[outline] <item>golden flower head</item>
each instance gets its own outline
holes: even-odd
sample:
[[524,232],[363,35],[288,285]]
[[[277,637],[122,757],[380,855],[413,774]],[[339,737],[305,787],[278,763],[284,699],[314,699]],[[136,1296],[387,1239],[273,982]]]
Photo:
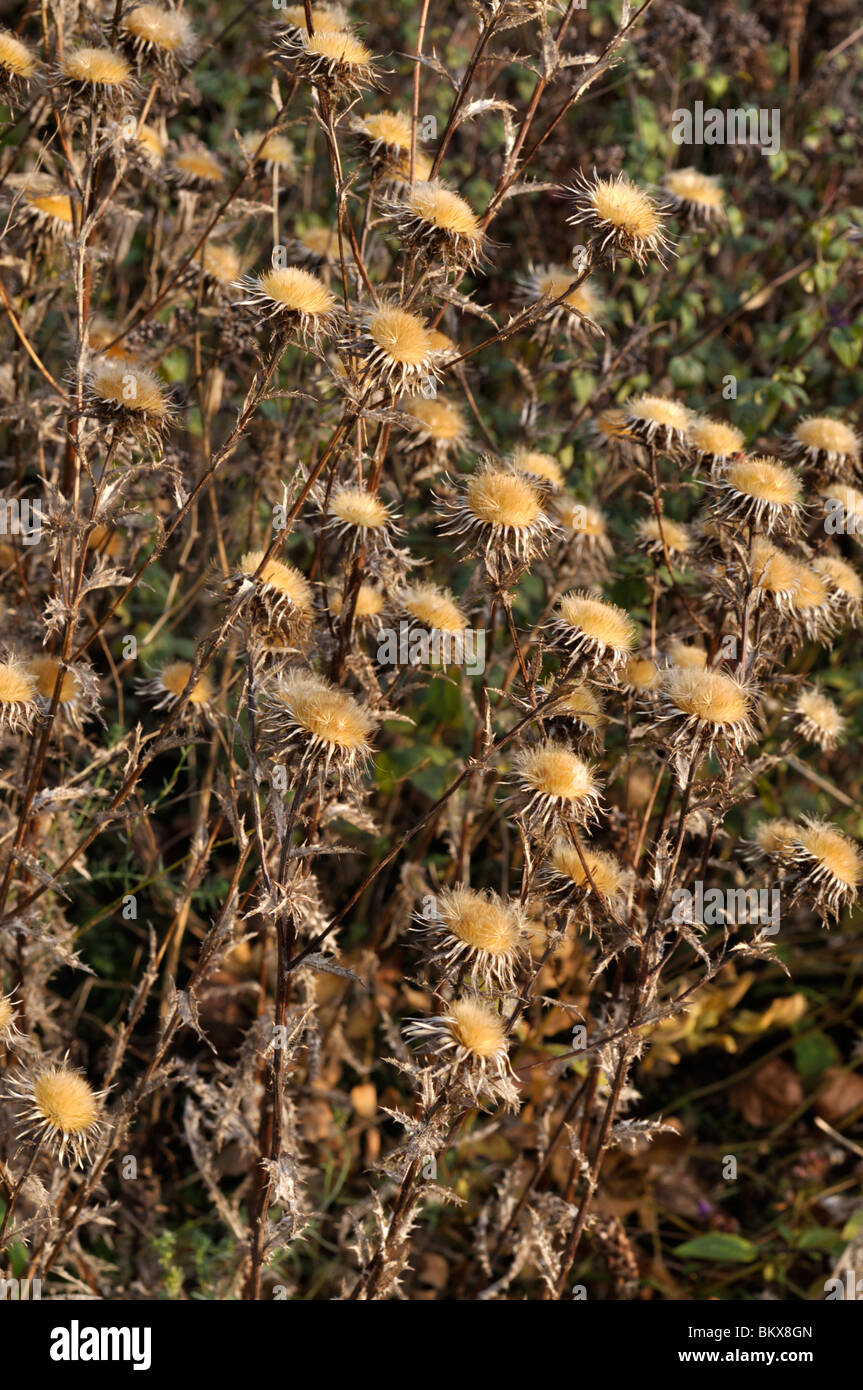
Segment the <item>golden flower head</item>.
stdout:
[[408,614],[409,618],[429,630],[451,633],[463,632],[468,627],[468,620],[449,591],[432,583],[426,582],[406,585],[397,595],[398,607]]
[[640,542],[650,553],[659,556],[664,555],[667,548],[669,555],[683,556],[692,549],[694,541],[688,526],[663,515],[661,522],[654,514],[640,520],[637,527],[637,535]]
[[245,552],[241,557],[237,573],[229,583],[229,590],[237,596],[239,602],[251,596],[253,622],[288,633],[306,626],[311,620],[313,613],[313,598],[311,586],[297,568],[272,557],[264,561],[265,550]]
[[447,517],[442,528],[445,534],[458,536],[457,549],[471,555],[483,555],[488,573],[495,582],[507,582],[547,548],[548,542],[556,528],[544,511],[540,491],[527,476],[486,459],[467,479],[456,499],[444,499]]
[[856,571],[848,562],[835,555],[817,556],[812,563],[812,569],[825,584],[830,594],[831,602],[840,616],[858,625],[863,619],[863,583]]
[[63,192],[24,192],[24,202],[28,216],[38,225],[43,227],[55,235],[68,235],[74,227],[74,214],[72,198]]
[[203,145],[197,145],[177,152],[173,158],[172,167],[175,178],[180,184],[199,189],[212,189],[213,185],[222,184],[226,179],[226,171],[220,160]]
[[724,463],[734,455],[742,451],[744,444],[744,435],[738,428],[726,422],[699,415],[692,419],[688,428],[686,442],[690,449],[701,459],[713,466]]
[[515,778],[524,799],[523,817],[529,825],[546,828],[559,822],[584,824],[596,818],[600,799],[600,785],[593,766],[578,756],[564,743],[548,739],[518,752],[515,765]]
[[663,255],[671,248],[664,229],[666,210],[658,205],[649,194],[634,184],[623,173],[607,178],[599,178],[595,171],[592,179],[580,174],[574,184],[564,189],[574,198],[574,213],[568,220],[571,225],[583,225],[589,233],[594,254],[607,258],[613,267],[619,257],[629,258],[643,269],[652,254],[664,265]]
[[364,87],[378,86],[380,81],[371,51],[347,28],[317,28],[311,36],[303,25],[303,29],[288,29],[280,36],[279,50],[287,59],[296,75],[323,90],[333,99],[340,101],[358,96]]
[[23,661],[7,652],[0,660],[0,731],[15,733],[30,732],[38,712],[36,679]]
[[87,411],[93,416],[107,421],[114,426],[147,437],[158,437],[164,434],[172,424],[175,414],[165,388],[155,373],[134,361],[102,357],[94,362],[87,379]]
[[621,669],[619,680],[623,688],[636,695],[647,695],[657,690],[660,683],[660,672],[656,665],[651,659],[646,657],[632,656],[626,661]]
[[[311,8],[313,30],[317,32],[330,30],[343,31],[348,27],[348,13],[343,5],[332,3],[316,3]],[[305,5],[301,3],[288,6],[281,12],[281,21],[287,28],[307,33],[307,18]]]
[[852,427],[833,417],[818,416],[804,418],[797,423],[788,441],[788,452],[792,458],[822,472],[828,477],[850,477],[859,465],[861,450],[860,438]]
[[742,754],[755,737],[751,722],[752,697],[746,685],[734,677],[714,670],[674,665],[661,674],[661,692],[664,699],[664,712],[657,721],[657,729],[666,721],[670,721],[672,742],[675,748],[692,747],[699,741],[703,752],[712,752],[718,741]]
[[559,698],[550,709],[549,718],[562,723],[567,728],[594,745],[598,743],[604,725],[604,712],[602,702],[598,695],[587,682],[582,681],[565,688]]
[[97,95],[107,98],[123,97],[132,91],[134,84],[132,70],[126,58],[120,53],[110,49],[95,47],[81,47],[67,50],[59,64],[60,81],[80,94]]
[[827,583],[815,569],[800,561],[792,560],[792,587],[790,593],[784,597],[783,610],[790,616],[800,641],[804,637],[817,641],[823,640],[832,632],[836,619],[836,610],[831,591]]
[[667,449],[684,443],[693,417],[689,409],[673,398],[647,393],[631,398],[625,406],[625,415],[628,432],[643,441]]
[[578,337],[583,340],[592,334],[602,334],[597,322],[601,312],[601,300],[593,280],[584,279],[574,288],[570,288],[580,277],[578,272],[563,265],[551,264],[534,267],[520,282],[520,296],[530,304],[545,299],[559,302],[544,316],[543,321],[551,324],[555,330],[563,330],[568,337]]
[[443,1014],[432,1018],[413,1020],[405,1026],[405,1036],[424,1052],[438,1058],[437,1075],[450,1087],[461,1083],[475,1104],[503,1102],[508,1108],[516,1108],[518,1103],[508,1056],[508,1043],[502,1015],[488,1002],[473,994],[452,1000]]
[[412,419],[414,436],[413,447],[426,444],[433,446],[436,453],[443,454],[451,450],[464,448],[469,441],[469,431],[464,411],[458,402],[437,396],[428,398],[417,396],[405,401],[401,407]]
[[5,995],[0,992],[0,1039],[7,1048],[14,1048],[23,1036],[16,1024],[17,1017],[14,998],[10,995]]
[[807,741],[815,744],[825,751],[831,751],[844,734],[845,721],[840,711],[832,701],[818,689],[805,689],[799,694],[793,712],[796,718],[799,731]]
[[8,1095],[26,1106],[20,1118],[20,1136],[52,1153],[61,1163],[67,1155],[73,1164],[82,1165],[89,1158],[91,1145],[97,1141],[102,1129],[101,1104],[104,1093],[96,1093],[80,1071],[64,1062],[54,1065],[40,1061],[16,1074],[8,1084]]
[[421,316],[391,304],[384,304],[365,315],[360,341],[350,336],[345,343],[345,351],[353,353],[359,348],[362,379],[365,385],[373,381],[390,391],[408,394],[435,390],[434,384],[440,375],[440,358],[433,345],[426,322]]
[[846,534],[855,538],[858,542],[863,541],[863,493],[851,486],[834,483],[820,494],[824,505],[825,515],[825,530],[833,534]]
[[370,738],[375,728],[375,721],[369,711],[352,696],[311,671],[297,669],[287,673],[275,688],[268,702],[265,727],[280,756],[285,757],[294,750],[299,751],[301,768],[308,772],[319,769],[326,775],[333,770],[340,782],[360,770],[371,754]]
[[[57,713],[79,730],[85,719],[96,707],[98,702],[96,681],[91,670],[85,666],[76,664],[66,668],[60,681],[57,706]],[[38,701],[43,712],[47,712],[51,706],[60,671],[60,663],[56,658],[46,655],[30,658],[25,665],[35,681]]]
[[333,487],[326,505],[326,522],[328,529],[334,532],[353,550],[362,545],[377,549],[391,547],[394,537],[399,534],[397,519],[389,507],[376,492],[371,491],[360,485],[344,484]]
[[705,670],[708,655],[701,645],[690,645],[680,640],[672,639],[666,645],[666,654],[671,665],[688,669]]
[[552,848],[550,865],[552,882],[558,887],[575,888],[590,896],[594,891],[614,905],[626,894],[631,877],[614,854],[584,847],[580,856],[574,844],[560,837]]
[[446,261],[463,266],[474,266],[483,254],[484,235],[477,217],[466,200],[440,182],[433,181],[419,181],[404,189],[402,196],[391,208],[400,234],[407,243],[423,252],[430,259],[440,256]]
[[778,529],[791,530],[800,518],[802,507],[802,494],[798,474],[770,457],[754,456],[732,459],[723,469],[715,485],[720,491],[719,513],[726,522],[742,525],[747,524],[764,530],[769,534]]
[[340,319],[336,297],[320,278],[309,271],[293,266],[286,266],[265,271],[257,276],[246,276],[235,282],[247,297],[239,301],[239,305],[248,306],[259,312],[264,322],[272,324],[275,330],[293,334],[319,349],[322,338],[333,334]]
[[430,920],[421,916],[415,919],[431,943],[430,961],[443,968],[447,975],[464,965],[468,967],[472,984],[476,987],[480,980],[486,980],[500,988],[512,988],[513,972],[521,957],[525,936],[525,923],[523,910],[517,901],[506,901],[490,890],[480,892],[466,887],[444,888],[435,898],[435,916]]
[[662,190],[676,210],[684,215],[687,221],[695,227],[725,221],[724,199],[721,184],[717,178],[707,175],[691,167],[670,171],[663,177]]
[[37,69],[37,60],[27,45],[5,28],[0,28],[0,89],[6,92],[10,97],[18,98],[26,92],[31,78],[35,76]]
[[296,153],[293,143],[287,135],[279,133],[266,134],[259,131],[247,135],[243,142],[250,158],[254,157],[269,169],[278,168],[282,179],[293,179],[296,175]]
[[863,880],[863,854],[858,844],[832,824],[814,817],[806,817],[798,830],[793,862],[800,868],[800,878],[795,888],[795,897],[812,896],[814,909],[826,920],[827,915],[837,917],[844,907],[851,906],[857,899],[859,886]]
[[242,274],[242,265],[240,257],[234,247],[226,243],[216,243],[207,241],[202,249],[201,256],[201,263],[204,274],[218,285],[224,287],[233,286]]
[[559,464],[553,455],[520,446],[514,450],[510,460],[511,464],[517,471],[525,474],[542,485],[558,490],[563,487],[564,477]]
[[558,602],[556,615],[551,624],[555,644],[566,651],[571,659],[580,658],[595,666],[606,665],[613,670],[628,659],[637,641],[637,629],[629,615],[620,607],[585,591],[573,590],[562,596]]
[[122,16],[120,30],[132,51],[138,59],[153,58],[170,67],[190,62],[196,51],[196,37],[186,11],[169,9],[157,4],[145,3],[133,7]]
[[781,818],[760,821],[755,829],[755,847],[762,854],[781,862],[788,861],[794,852],[798,833],[798,828],[793,821]]

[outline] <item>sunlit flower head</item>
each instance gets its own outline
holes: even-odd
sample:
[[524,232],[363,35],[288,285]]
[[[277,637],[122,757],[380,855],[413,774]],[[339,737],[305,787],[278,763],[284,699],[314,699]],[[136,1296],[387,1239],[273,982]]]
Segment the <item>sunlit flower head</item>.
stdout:
[[661,521],[653,514],[640,520],[637,527],[637,537],[640,544],[650,553],[658,557],[663,556],[667,550],[668,554],[683,560],[693,548],[694,542],[691,530],[686,524],[678,522],[664,515]]
[[604,851],[583,847],[581,856],[575,845],[563,838],[559,838],[553,846],[549,866],[549,876],[553,890],[576,891],[580,896],[595,897],[598,893],[616,912],[624,904],[632,877],[615,855]]
[[483,255],[484,235],[478,219],[465,199],[438,181],[420,181],[404,188],[392,211],[400,235],[407,245],[422,251],[430,261],[439,258],[448,264],[465,267],[476,265]]
[[242,264],[240,256],[233,246],[226,243],[216,243],[207,241],[202,249],[201,256],[201,264],[204,275],[217,286],[223,289],[234,286],[242,272]]
[[[337,263],[339,255],[338,237],[336,228],[330,224],[322,225],[312,224],[295,230],[295,234],[292,249],[295,259],[310,264]],[[346,253],[351,249],[347,246]]]
[[797,423],[788,441],[788,452],[792,459],[818,471],[827,478],[851,478],[859,467],[861,452],[861,441],[855,430],[841,420],[831,417],[820,416],[804,418]]
[[520,751],[515,760],[514,778],[520,794],[522,817],[529,826],[546,830],[558,824],[584,824],[597,819],[601,789],[594,765],[577,756],[565,743],[548,739]]
[[[56,710],[57,716],[77,729],[81,729],[86,718],[94,712],[98,705],[98,685],[92,670],[82,663],[74,663],[65,670],[60,681]],[[46,714],[50,710],[60,671],[60,663],[56,658],[45,655],[30,658],[25,664],[36,683],[37,698],[41,711]]]
[[605,666],[613,670],[625,662],[631,654],[637,642],[637,628],[625,610],[586,591],[574,590],[560,597],[551,625],[552,639],[555,645],[566,652],[572,660],[579,659],[592,666]]
[[660,207],[649,194],[631,182],[623,173],[607,178],[599,178],[594,171],[592,179],[580,174],[574,185],[566,187],[564,191],[572,195],[575,205],[573,214],[568,220],[571,225],[583,226],[589,235],[594,255],[608,260],[613,267],[619,257],[631,259],[643,269],[652,255],[664,265],[664,256],[672,247],[665,234],[665,208]]
[[669,739],[676,749],[692,751],[698,744],[703,754],[712,753],[717,745],[734,750],[741,755],[756,736],[751,722],[753,702],[752,694],[744,683],[733,677],[717,671],[692,667],[671,666],[661,674],[660,687],[663,705],[655,725],[658,736],[664,740]]
[[831,601],[841,620],[850,622],[856,626],[863,622],[863,582],[854,567],[837,555],[817,556],[812,562],[812,569],[825,584],[830,592]]
[[113,105],[120,103],[134,92],[135,84],[132,69],[123,54],[107,48],[95,47],[68,48],[59,62],[58,81],[79,98],[97,99]]
[[25,663],[12,654],[0,654],[0,731],[16,734],[30,732],[39,711],[35,678]]
[[719,514],[729,524],[750,525],[769,534],[776,530],[791,531],[800,519],[803,501],[799,477],[793,470],[765,455],[732,459],[718,476],[714,486],[719,489]]
[[704,461],[713,468],[726,462],[733,456],[744,449],[744,436],[741,430],[727,422],[700,415],[692,419],[687,432],[686,443],[699,459]]
[[[354,627],[373,628],[378,625],[385,606],[385,596],[374,584],[362,582],[356,591],[353,612]],[[344,609],[344,581],[329,590],[328,605],[334,617],[340,617]]]
[[24,193],[23,204],[27,220],[35,224],[45,233],[54,237],[68,237],[73,233],[75,222],[75,211],[72,198],[68,194],[58,191],[34,191]]
[[[587,682],[582,681],[566,687],[549,710],[548,718],[558,724],[576,741],[582,741],[589,746],[595,747],[600,743],[605,722],[603,703],[599,695]],[[536,694],[545,696],[545,691],[538,690]]]
[[799,563],[790,555],[765,537],[757,536],[753,539],[752,554],[752,579],[755,586],[781,609],[787,611],[799,583]]
[[692,226],[705,226],[725,220],[724,196],[719,180],[692,167],[687,167],[667,172],[662,181],[662,192],[666,195],[675,211],[680,212]]
[[845,720],[836,705],[818,689],[804,689],[798,696],[793,712],[799,731],[807,742],[814,743],[824,751],[832,751],[843,736],[845,728]]
[[344,484],[333,487],[327,502],[325,514],[327,529],[337,535],[352,551],[363,545],[375,549],[392,546],[393,538],[399,534],[397,519],[389,506],[377,494],[360,485]]
[[517,1109],[518,1100],[508,1056],[508,1043],[502,1014],[489,1002],[470,995],[453,1000],[442,1015],[410,1021],[404,1028],[405,1037],[425,1054],[437,1059],[434,1075],[451,1090],[459,1084],[469,1094],[475,1105],[504,1103],[509,1109]]
[[793,821],[782,818],[759,821],[755,829],[754,847],[758,853],[780,864],[787,864],[794,854],[799,828]]
[[237,572],[229,579],[228,590],[239,603],[248,599],[252,623],[267,628],[277,628],[284,636],[292,636],[306,628],[312,619],[314,607],[311,586],[298,569],[273,557],[264,561],[265,551],[257,550],[242,554]]
[[322,677],[308,670],[297,669],[286,674],[268,696],[265,723],[266,732],[279,758],[284,759],[297,754],[301,770],[309,773],[334,774],[340,785],[345,778],[352,779],[362,770],[371,754],[371,737],[377,724],[370,712],[352,696]]
[[257,131],[245,136],[243,142],[249,157],[264,165],[268,172],[278,169],[281,183],[292,182],[297,174],[295,147],[287,134],[277,132],[270,134]]
[[517,900],[505,900],[491,890],[479,891],[461,887],[441,889],[434,899],[435,914],[431,919],[419,914],[415,920],[429,944],[429,961],[450,975],[465,966],[474,989],[481,982],[489,982],[501,989],[513,988],[515,968],[522,958],[525,939],[525,923],[524,912]]
[[68,1156],[71,1164],[81,1166],[89,1159],[91,1146],[98,1141],[103,1128],[101,1116],[104,1093],[96,1093],[81,1072],[64,1062],[52,1065],[40,1059],[20,1071],[14,1072],[7,1084],[7,1095],[22,1107],[18,1119],[18,1136],[25,1141],[38,1146],[61,1162]]
[[[138,691],[154,700],[154,710],[173,710],[179,706],[193,671],[192,664],[184,661],[166,663],[153,678],[138,683]],[[184,703],[183,716],[187,721],[194,723],[204,719],[209,715],[215,691],[207,675],[203,672],[193,683]]]
[[665,649],[669,664],[686,669],[702,670],[706,669],[707,653],[702,646],[688,644],[680,640],[672,639],[666,643]]
[[568,545],[578,563],[593,575],[602,575],[606,569],[606,562],[615,554],[607,519],[600,507],[580,502],[568,492],[559,492],[552,495],[549,502],[551,513],[562,528]]
[[442,528],[444,534],[458,536],[457,549],[469,555],[483,555],[488,573],[496,582],[505,583],[546,550],[555,527],[544,511],[540,491],[527,477],[487,460],[464,480],[456,498],[442,499],[448,516]]
[[26,93],[30,82],[37,72],[37,60],[28,46],[6,28],[0,28],[0,90],[7,96],[18,102]]
[[692,418],[692,412],[679,402],[667,397],[646,393],[632,398],[626,403],[625,410],[626,425],[629,433],[644,442],[666,449],[682,445],[685,441]]
[[559,491],[563,486],[564,480],[562,469],[553,455],[519,446],[513,452],[509,461],[518,472],[523,473],[540,485]]
[[335,295],[315,274],[301,268],[289,266],[267,270],[256,276],[243,276],[236,285],[247,296],[238,302],[258,312],[264,322],[270,324],[275,331],[286,333],[312,344],[319,350],[322,339],[333,335],[339,323],[339,310]]
[[520,281],[520,297],[531,304],[541,300],[560,301],[543,317],[542,322],[551,324],[552,328],[568,337],[577,337],[584,340],[602,333],[598,323],[602,310],[602,303],[594,282],[588,278],[573,288],[569,288],[580,278],[578,272],[563,265],[551,264],[534,267]]
[[[316,3],[311,8],[313,30],[317,32],[328,31],[345,31],[348,26],[348,11],[343,5],[335,3]],[[304,34],[308,32],[305,5],[301,3],[287,6],[279,13],[279,21],[288,30],[298,31]]]
[[468,619],[449,590],[429,582],[417,582],[403,586],[394,597],[397,608],[407,616],[409,620],[427,630],[453,634],[462,633],[468,626]]
[[660,684],[660,672],[654,661],[647,657],[635,655],[629,658],[620,669],[619,680],[621,687],[629,693],[638,696],[648,696],[658,691]]
[[214,186],[224,183],[227,177],[225,168],[221,161],[203,145],[194,145],[179,151],[173,156],[172,167],[173,176],[180,185],[194,189],[212,191]]
[[859,543],[863,543],[863,493],[851,486],[833,483],[820,494],[825,512],[824,529],[830,534],[842,534],[850,536]]
[[345,352],[358,353],[363,385],[373,383],[399,394],[414,394],[431,388],[440,375],[440,358],[433,345],[426,321],[419,315],[391,304],[384,304],[367,313],[363,319],[360,338],[348,337],[345,342]]
[[410,447],[431,446],[437,455],[441,456],[466,447],[470,438],[468,423],[463,409],[457,401],[438,396],[426,398],[420,395],[410,398],[400,406],[412,419],[412,438]]
[[863,853],[858,843],[828,822],[812,817],[804,817],[802,825],[798,829],[793,859],[800,872],[800,877],[795,887],[795,898],[806,897],[812,899],[812,906],[825,921],[828,916],[838,917],[842,910],[853,905],[857,898],[859,886],[863,880]]
[[280,37],[277,51],[288,61],[293,73],[326,93],[333,100],[341,101],[350,100],[360,95],[363,89],[380,85],[380,76],[370,49],[348,29],[317,28],[312,36],[304,29],[286,29]]
[[131,7],[121,18],[120,31],[134,55],[140,60],[150,60],[169,69],[188,64],[196,54],[197,42],[193,27],[185,10],[173,10],[150,2]]
[[0,991],[0,1043],[10,1049],[14,1049],[21,1040],[23,1036],[16,1023],[17,1014],[16,1007],[16,1001],[12,995],[5,995]]
[[824,578],[812,567],[800,561],[792,560],[793,587],[782,606],[785,613],[791,618],[799,640],[823,641],[831,635],[836,623],[837,615],[830,588]]
[[176,414],[166,390],[157,375],[148,368],[129,360],[102,358],[95,361],[87,377],[85,407],[88,414],[120,430],[152,439],[160,439],[173,423]]

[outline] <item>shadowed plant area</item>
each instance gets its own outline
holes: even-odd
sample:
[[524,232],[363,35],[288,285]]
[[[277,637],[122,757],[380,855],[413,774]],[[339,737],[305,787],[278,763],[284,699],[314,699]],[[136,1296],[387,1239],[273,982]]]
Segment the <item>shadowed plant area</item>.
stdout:
[[863,35],[855,0],[394,0],[390,5],[34,0],[5,10],[0,53],[0,1281],[41,1280],[42,1297],[138,1300],[818,1300],[852,1296],[863,1275],[863,809],[858,744],[863,726],[863,174],[860,159]]

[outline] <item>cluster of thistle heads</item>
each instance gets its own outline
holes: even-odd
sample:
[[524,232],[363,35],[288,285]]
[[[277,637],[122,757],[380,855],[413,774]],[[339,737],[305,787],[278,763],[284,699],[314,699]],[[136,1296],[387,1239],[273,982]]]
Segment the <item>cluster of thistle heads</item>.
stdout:
[[[519,663],[498,707],[496,744],[485,764],[521,842],[522,880],[498,891],[470,887],[468,866],[438,876],[432,916],[420,916],[412,943],[439,1010],[405,1026],[439,1087],[473,1105],[519,1103],[510,1057],[526,984],[566,930],[588,928],[612,952],[638,942],[648,919],[634,859],[620,827],[632,769],[734,788],[764,736],[784,723],[787,746],[831,753],[843,737],[843,714],[816,683],[788,682],[787,663],[807,645],[823,649],[863,619],[863,587],[852,556],[863,525],[860,441],[852,425],[831,414],[800,419],[786,436],[752,451],[734,420],[705,417],[661,391],[638,394],[592,416],[588,441],[633,503],[626,537],[533,430],[503,451],[488,440],[472,354],[489,318],[462,311],[493,264],[512,287],[508,338],[524,351],[589,356],[604,336],[602,278],[618,264],[671,266],[676,239],[712,234],[726,219],[720,181],[691,168],[670,171],[657,189],[588,169],[547,197],[564,198],[573,239],[571,263],[518,264],[518,250],[491,241],[488,216],[450,185],[408,104],[384,105],[389,72],[338,4],[279,10],[268,56],[278,91],[300,91],[307,123],[323,129],[333,174],[351,190],[349,218],[327,203],[317,223],[298,221],[271,257],[248,264],[248,245],[267,242],[273,201],[302,178],[296,114],[280,103],[268,128],[240,132],[234,147],[211,149],[202,138],[179,133],[201,45],[193,16],[158,3],[82,8],[81,32],[66,32],[61,52],[43,52],[34,32],[0,32],[0,79],[5,100],[31,120],[14,172],[6,176],[7,232],[25,299],[85,245],[90,307],[74,333],[58,388],[86,462],[71,518],[61,479],[65,444],[44,376],[38,386],[52,413],[39,447],[55,452],[45,550],[2,545],[7,592],[49,595],[71,541],[83,576],[129,564],[147,537],[146,509],[187,494],[184,403],[167,382],[163,359],[196,310],[229,377],[270,387],[287,361],[315,405],[292,451],[277,467],[306,560],[276,530],[263,536],[236,525],[207,586],[212,618],[238,646],[242,677],[226,690],[198,660],[170,660],[137,684],[138,694],[193,734],[221,725],[226,734],[253,698],[262,766],[283,768],[297,811],[323,825],[333,807],[359,807],[373,792],[370,767],[386,721],[410,709],[417,672],[406,683],[376,660],[380,631],[391,627],[456,636],[480,627]],[[72,734],[94,738],[106,686],[94,657],[61,653],[62,603],[54,601],[46,635],[31,614],[23,623],[33,640],[7,648],[0,663],[0,729],[22,752],[45,735],[60,759]],[[836,825],[814,817],[763,822],[752,848],[758,863],[827,921],[854,903],[863,874],[863,854]],[[81,1161],[99,1128],[101,1099],[67,1062],[45,1064],[26,1050],[12,1089],[22,1107],[22,1135]],[[180,252],[144,292],[164,310],[156,325],[111,307],[138,221],[159,212],[166,258]],[[608,596],[621,553],[642,551],[653,620],[639,621]],[[512,610],[530,575],[542,579],[549,602],[530,631],[517,632]],[[9,1049],[21,1048],[14,998],[1,998],[0,1031]],[[38,154],[43,127],[57,119],[69,151]],[[337,430],[328,455],[314,432],[320,420]],[[839,507],[847,523],[840,537],[825,525]],[[255,460],[237,463],[239,480],[255,473]]]

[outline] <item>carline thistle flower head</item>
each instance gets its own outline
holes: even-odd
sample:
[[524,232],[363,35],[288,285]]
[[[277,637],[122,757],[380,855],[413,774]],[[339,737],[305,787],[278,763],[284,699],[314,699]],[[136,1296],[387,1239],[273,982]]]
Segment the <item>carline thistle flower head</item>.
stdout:
[[461,1084],[476,1105],[502,1103],[513,1110],[518,1108],[518,1096],[509,1060],[509,1048],[502,1015],[492,1003],[475,995],[466,995],[451,1001],[440,1016],[409,1021],[404,1030],[406,1038],[421,1051],[435,1059],[434,1076],[448,1088]]
[[264,723],[265,733],[276,757],[282,762],[297,756],[300,769],[311,776],[317,774],[323,778],[333,773],[339,785],[358,776],[371,754],[370,738],[377,724],[371,713],[352,696],[310,670],[299,668],[286,673],[267,695]]
[[756,737],[751,721],[753,697],[748,687],[736,678],[718,671],[691,667],[672,666],[661,674],[660,685],[663,702],[663,708],[656,721],[655,727],[658,737],[671,739],[672,746],[677,750],[692,752],[699,743],[702,753],[712,753],[717,745],[733,748],[740,756]]
[[538,556],[546,552],[550,539],[559,530],[544,510],[540,491],[524,474],[486,459],[465,481],[460,478],[457,496],[440,499],[446,515],[440,530],[445,534],[458,537],[456,549],[469,555],[483,555],[490,579],[502,585],[512,582]]
[[635,647],[637,639],[637,628],[625,610],[586,591],[573,590],[559,598],[556,614],[549,625],[553,643],[573,660],[579,659],[591,666],[605,666],[613,671],[627,660]]
[[259,313],[263,322],[270,325],[274,331],[292,336],[320,351],[322,340],[335,334],[340,321],[340,311],[334,294],[315,274],[298,267],[288,266],[267,270],[256,276],[242,276],[235,284],[246,297],[238,301],[239,305],[250,307]]
[[81,1072],[64,1062],[52,1064],[40,1059],[13,1074],[7,1085],[7,1095],[24,1106],[19,1118],[19,1137],[26,1142],[35,1143],[62,1162],[68,1156],[73,1165],[81,1166],[89,1159],[91,1146],[97,1141],[102,1130],[101,1103],[105,1093],[96,1093]]
[[594,766],[574,753],[568,745],[554,739],[547,739],[518,751],[512,777],[517,786],[521,804],[520,816],[531,829],[544,832],[561,824],[586,824],[598,818],[601,787]]
[[643,270],[652,255],[665,265],[664,255],[672,249],[664,229],[666,208],[658,205],[648,193],[634,184],[622,173],[606,178],[599,178],[595,170],[592,179],[580,173],[574,184],[563,189],[573,197],[575,209],[568,219],[569,225],[584,226],[590,238],[590,245],[595,257],[606,258],[613,267],[619,258],[630,258]]
[[415,918],[418,927],[428,939],[430,947],[429,962],[440,966],[448,977],[465,967],[474,988],[483,980],[503,990],[513,988],[515,970],[522,958],[527,933],[523,910],[517,901],[505,900],[491,890],[479,891],[460,886],[441,890],[435,898],[436,915],[430,921],[421,915]]

